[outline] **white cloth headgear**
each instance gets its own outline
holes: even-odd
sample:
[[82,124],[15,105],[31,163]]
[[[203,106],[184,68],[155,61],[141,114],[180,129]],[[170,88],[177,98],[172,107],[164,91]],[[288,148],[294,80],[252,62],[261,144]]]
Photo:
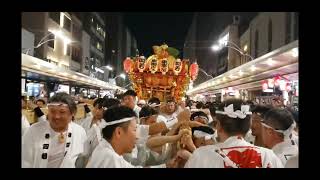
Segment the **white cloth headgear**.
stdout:
[[296,126],[296,124],[294,120],[293,122],[288,129],[284,130],[277,130],[274,128],[266,124],[262,121],[261,124],[266,127],[269,128],[270,128],[277,132],[282,133],[284,136],[284,138],[289,138],[290,140],[290,135]]
[[211,139],[214,135],[215,134],[209,134],[205,132],[198,130],[196,130],[193,132],[193,136],[197,138],[201,138],[204,137],[206,141],[207,140]]
[[207,117],[203,116],[196,116],[192,119],[195,120],[197,118],[205,119],[208,124],[209,119]]
[[239,110],[234,111],[233,104],[228,105],[230,106],[224,107],[224,111],[216,111],[215,110],[216,114],[220,114],[227,115],[229,117],[233,118],[237,118],[244,119],[248,114],[250,115],[253,113],[249,111],[250,106],[248,105],[241,105],[241,111]]
[[160,104],[154,103],[150,104],[149,102],[148,104],[149,106],[153,108],[160,106]]
[[68,107],[68,104],[64,103],[50,103],[46,105],[49,106],[64,106]]
[[121,123],[133,120],[137,117],[132,116],[134,117],[129,117],[118,120],[113,121],[109,122],[106,122],[106,126],[108,126]]

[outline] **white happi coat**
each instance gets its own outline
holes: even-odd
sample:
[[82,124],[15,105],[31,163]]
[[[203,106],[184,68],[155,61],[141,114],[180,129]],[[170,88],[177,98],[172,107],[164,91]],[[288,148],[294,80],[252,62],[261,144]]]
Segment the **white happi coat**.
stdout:
[[[227,160],[229,159],[239,167],[250,167],[254,168],[258,167],[267,168],[284,168],[280,160],[271,150],[261,147],[255,146],[245,141],[242,137],[232,136],[223,142],[218,144],[212,145],[203,146],[195,150],[192,155],[187,162],[185,166],[187,168],[224,168],[235,167]],[[230,157],[225,159],[224,156]],[[220,152],[216,152],[216,150],[220,150]]]
[[285,138],[283,142],[276,144],[272,149],[277,156],[278,156],[281,161],[283,165],[284,166],[285,166],[288,160],[292,157],[298,155],[298,146],[294,141],[293,139]]
[[134,166],[132,165],[123,158],[124,157],[116,153],[110,143],[104,139],[98,144],[98,145],[93,152],[91,157],[86,167],[89,168],[132,168],[137,167],[139,166]]
[[21,130],[22,136],[26,130],[30,127],[30,124],[25,115],[22,114],[21,121],[22,119],[21,128],[22,132]]
[[102,130],[106,125],[106,121],[103,119],[102,118],[100,123],[99,120],[97,123],[93,124],[91,128],[86,132],[88,137],[86,142],[85,145],[85,154],[89,156],[91,155],[93,151],[96,147],[102,140],[103,139]]
[[299,156],[297,155],[295,156],[294,156],[289,159],[288,160],[285,166],[285,168],[299,168]]
[[251,144],[254,144],[255,142],[255,138],[256,138],[253,134],[252,136],[252,131],[250,128],[249,130],[246,134],[244,138],[245,140]]
[[76,123],[83,127],[87,133],[89,130],[90,130],[93,116],[91,112],[90,112],[86,114],[86,117],[80,120],[76,121]]
[[50,126],[48,121],[43,121],[34,124],[26,131],[22,138],[22,168],[46,168],[50,165],[48,162],[52,154],[56,154],[58,153],[53,151],[56,149],[56,144],[60,144],[62,146],[62,150],[60,147],[57,151],[64,153],[62,161],[59,167],[64,168],[74,168],[76,159],[84,150],[84,143],[87,137],[84,129],[80,126],[72,122],[69,123],[68,127],[68,131],[64,133],[66,138],[65,143],[61,144],[58,141],[59,133],[54,132],[54,131]]

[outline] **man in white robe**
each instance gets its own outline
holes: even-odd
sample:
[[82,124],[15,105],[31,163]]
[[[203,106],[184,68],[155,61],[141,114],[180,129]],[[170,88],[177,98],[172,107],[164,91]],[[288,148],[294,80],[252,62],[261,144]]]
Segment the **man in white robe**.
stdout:
[[263,143],[262,136],[262,126],[261,122],[266,112],[267,112],[272,108],[269,106],[258,105],[254,106],[252,110],[251,123],[251,128],[246,135],[245,138],[246,141],[257,146],[265,147]]
[[103,140],[101,141],[93,152],[91,157],[86,167],[89,168],[130,168],[135,167],[125,160],[124,160],[122,155],[126,153],[131,153],[135,145],[136,141],[136,115],[134,111],[128,107],[121,106],[119,107],[113,107],[107,110],[103,117],[106,121],[106,127],[102,129],[103,136]]
[[35,123],[26,131],[22,138],[22,168],[74,168],[76,159],[84,150],[84,143],[86,140],[86,134],[84,129],[80,126],[72,122],[72,116],[74,116],[76,111],[76,105],[72,98],[67,93],[57,93],[49,100],[48,109],[48,120]]
[[137,121],[138,119],[138,125],[139,123],[139,113],[141,109],[142,108],[137,105],[138,100],[137,102],[137,95],[135,91],[131,90],[127,90],[123,95],[122,101],[122,105],[126,106],[132,109],[136,114],[138,118]]
[[87,117],[77,122],[79,124],[85,129],[87,136],[87,140],[85,143],[84,151],[83,156],[80,156],[76,163],[76,167],[81,168],[85,167],[86,164],[93,151],[102,139],[102,128],[104,128],[106,124],[105,120],[103,118],[103,113],[106,108],[107,107],[103,107],[105,102],[105,99],[101,98],[99,98],[94,101],[93,106],[94,106],[92,112],[90,110],[86,104],[84,107],[87,114]]
[[292,137],[292,133],[295,126],[295,124],[291,113],[284,109],[272,109],[266,113],[262,122],[262,136],[264,144],[269,148],[273,150],[276,155],[280,158],[283,165],[284,166],[289,159],[294,156],[298,155],[298,146]]
[[261,147],[255,146],[245,141],[243,138],[250,127],[250,115],[249,106],[245,104],[242,100],[236,99],[228,99],[219,106],[219,111],[216,111],[216,119],[218,120],[217,129],[220,143],[212,145],[203,146],[195,150],[184,166],[188,168],[258,168],[282,168],[283,166],[280,160],[271,150]]
[[[93,152],[91,157],[86,167],[89,168],[126,168],[143,167],[141,166],[134,166],[125,160],[122,156],[126,153],[131,153],[135,146],[136,142],[136,116],[135,112],[131,109],[125,106],[116,107],[109,108],[104,114],[104,118],[106,121],[106,127],[102,131],[103,135],[103,139],[96,148]],[[165,167],[163,165],[158,167]]]
[[21,126],[22,124],[21,128],[22,132],[21,131],[22,135],[23,135],[30,126],[30,124],[25,115],[22,114],[21,121],[22,119]]

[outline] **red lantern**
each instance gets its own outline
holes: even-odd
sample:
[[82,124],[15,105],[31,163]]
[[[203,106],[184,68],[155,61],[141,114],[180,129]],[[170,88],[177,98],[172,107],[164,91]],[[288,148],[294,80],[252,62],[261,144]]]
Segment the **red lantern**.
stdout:
[[278,76],[274,77],[274,86],[278,87],[280,84],[280,80],[282,79]]
[[262,89],[264,90],[268,89],[268,85],[267,81],[263,81],[262,84]]
[[279,80],[279,88],[281,91],[285,91],[286,89],[286,81],[284,80]]
[[132,62],[132,61],[128,56],[124,61],[123,63],[124,69],[126,73],[131,72]]
[[288,92],[292,90],[290,83],[287,83],[286,88],[287,93]]
[[199,68],[198,70],[198,64],[196,63],[194,63],[190,65],[190,74],[191,80],[195,80],[197,77]]

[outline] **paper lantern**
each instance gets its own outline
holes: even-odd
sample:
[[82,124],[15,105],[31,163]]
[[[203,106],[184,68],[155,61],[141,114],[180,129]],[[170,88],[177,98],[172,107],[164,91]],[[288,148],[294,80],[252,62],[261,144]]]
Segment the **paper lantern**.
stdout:
[[127,73],[131,72],[132,64],[133,66],[133,61],[128,57],[124,60],[123,64],[125,72]]
[[274,86],[278,87],[280,84],[280,80],[281,80],[280,76],[277,76],[273,78],[274,80]]
[[166,73],[167,71],[168,73],[168,61],[165,57],[165,59],[163,59],[159,62],[161,62],[160,65],[160,70],[164,76]]
[[274,79],[268,79],[268,87],[270,88],[274,88]]
[[190,71],[189,69],[190,73],[191,80],[195,80],[197,77],[199,68],[198,70],[198,64],[196,63],[194,63],[190,65]]
[[177,75],[181,72],[182,68],[182,63],[180,59],[176,59],[176,60],[174,64],[174,74]]
[[158,69],[158,60],[156,58],[152,58],[154,59],[151,59],[150,66],[150,70],[153,75]]
[[143,72],[145,70],[146,64],[146,59],[142,56],[141,56],[137,58],[137,64],[139,72]]
[[264,90],[268,89],[268,85],[267,81],[263,81],[262,84],[262,89]]
[[280,80],[279,83],[279,88],[281,91],[285,91],[286,89],[286,81],[284,80]]
[[291,85],[292,84],[288,83],[286,85],[286,91],[288,92],[292,90]]

